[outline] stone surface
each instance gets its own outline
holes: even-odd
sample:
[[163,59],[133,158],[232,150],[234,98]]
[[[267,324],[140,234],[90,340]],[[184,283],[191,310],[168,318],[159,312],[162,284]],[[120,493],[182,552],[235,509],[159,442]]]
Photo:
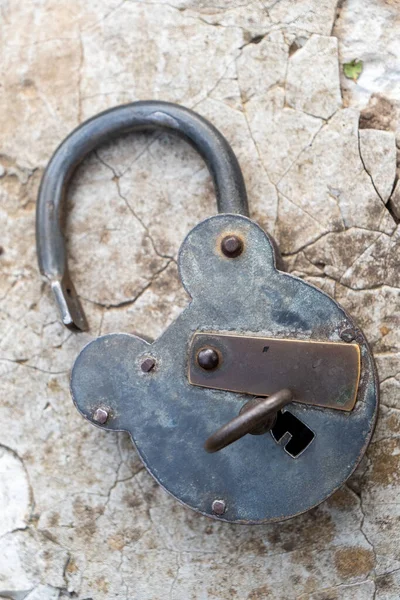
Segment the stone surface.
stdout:
[[[400,401],[398,185],[389,199],[396,180],[393,134],[398,138],[400,95],[398,72],[399,3],[394,0],[264,0],[205,1],[73,0],[67,3],[39,0],[34,3],[1,2],[0,175],[0,425],[0,597],[19,599],[173,600],[206,599],[397,600],[400,594],[399,508],[400,478]],[[374,352],[381,381],[382,407],[375,436],[365,459],[347,485],[321,506],[291,522],[248,528],[209,521],[181,507],[150,479],[125,434],[107,434],[81,420],[69,397],[69,371],[79,350],[97,334],[120,330],[156,338],[189,301],[177,277],[176,256],[183,237],[200,219],[217,212],[210,177],[200,157],[185,143],[158,133],[127,136],[100,148],[81,165],[69,190],[67,232],[71,272],[90,324],[90,332],[77,334],[62,329],[49,290],[37,274],[33,212],[41,174],[55,146],[81,121],[117,103],[156,97],[183,103],[210,119],[230,141],[241,163],[250,199],[251,216],[277,238],[288,270],[322,288],[341,302],[365,331]],[[343,77],[342,64],[356,58],[363,60],[363,72],[356,83]],[[334,56],[339,48],[339,70]],[[339,93],[339,71],[343,105]]]

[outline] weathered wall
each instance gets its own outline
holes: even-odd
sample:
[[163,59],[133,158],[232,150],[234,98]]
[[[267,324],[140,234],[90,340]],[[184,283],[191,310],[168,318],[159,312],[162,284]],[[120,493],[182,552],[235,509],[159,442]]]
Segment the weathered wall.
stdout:
[[[400,98],[398,71],[400,3],[396,0],[346,0],[337,8],[337,0],[167,1],[91,0],[15,2],[0,0],[1,37],[0,120],[0,213],[1,233],[0,328],[0,590],[15,600],[91,599],[170,600],[207,599],[394,600],[400,597],[400,447],[399,236],[396,221],[396,144]],[[34,232],[35,199],[42,171],[54,148],[73,127],[93,114],[120,102],[156,98],[183,103],[211,119],[230,141],[242,165],[250,199],[252,217],[277,238],[289,270],[328,291],[347,308],[367,334],[375,354],[382,384],[382,406],[377,431],[367,456],[353,478],[326,503],[302,517],[280,524],[248,528],[215,523],[184,509],[162,491],[144,471],[126,435],[107,434],[84,423],[72,405],[68,390],[69,370],[80,348],[97,334],[120,330],[157,337],[188,301],[177,278],[175,257],[183,236],[199,220],[215,212],[212,185],[205,166],[195,152],[180,141],[158,134],[129,136],[94,153],[79,170],[69,196],[68,242],[73,276],[90,323],[88,334],[72,334],[61,327],[51,296],[37,273]],[[357,83],[341,78],[342,63],[357,58],[364,60],[364,71]]]

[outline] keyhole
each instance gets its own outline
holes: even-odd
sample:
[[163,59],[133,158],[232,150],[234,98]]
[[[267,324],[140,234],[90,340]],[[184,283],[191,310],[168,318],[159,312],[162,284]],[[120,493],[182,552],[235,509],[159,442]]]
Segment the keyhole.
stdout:
[[288,411],[283,412],[279,411],[277,415],[277,419],[275,424],[271,431],[271,433],[275,441],[283,446],[285,450],[292,458],[296,458],[302,454],[314,439],[315,435],[309,427]]

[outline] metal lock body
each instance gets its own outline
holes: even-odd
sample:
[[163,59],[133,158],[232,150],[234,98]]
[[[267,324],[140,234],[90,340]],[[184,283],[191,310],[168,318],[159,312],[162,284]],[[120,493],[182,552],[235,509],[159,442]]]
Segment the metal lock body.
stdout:
[[180,249],[178,263],[181,280],[192,301],[160,337],[151,344],[135,336],[121,333],[102,336],[89,343],[80,353],[72,370],[71,393],[77,408],[86,419],[108,430],[127,430],[145,466],[162,487],[182,503],[203,514],[232,523],[257,523],[284,520],[306,511],[322,502],[343,484],[358,465],[373,435],[378,407],[378,383],[373,358],[363,334],[337,302],[317,288],[276,268],[279,257],[274,240],[249,218],[243,178],[234,153],[222,135],[199,115],[176,105],[159,102],[140,102],[112,109],[89,120],[72,133],[55,152],[44,175],[38,199],[37,226],[38,255],[41,271],[50,281],[65,325],[82,329],[87,324],[68,274],[64,242],[58,222],[65,189],[77,164],[101,142],[123,132],[159,127],[179,134],[194,145],[207,162],[215,184],[220,214],[202,221],[188,234]]

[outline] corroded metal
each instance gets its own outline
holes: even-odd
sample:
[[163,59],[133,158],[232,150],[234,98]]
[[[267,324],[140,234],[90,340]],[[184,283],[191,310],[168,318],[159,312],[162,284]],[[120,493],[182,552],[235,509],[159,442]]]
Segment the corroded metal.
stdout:
[[100,407],[95,410],[93,416],[93,420],[97,423],[101,425],[105,424],[108,418],[109,414],[107,409],[105,408]]
[[235,258],[241,254],[243,250],[243,241],[237,236],[233,235],[229,235],[224,237],[221,243],[221,249],[224,255],[230,258]]
[[[348,411],[352,410],[356,401],[360,372],[360,350],[357,344],[323,341],[311,341],[270,338],[254,336],[207,333],[195,333],[189,352],[189,382],[194,385],[260,396],[265,396],[276,393],[285,386],[289,387],[293,392],[296,402],[333,409]],[[200,368],[196,359],[200,348],[211,346],[215,354],[221,356],[219,368],[208,372]]]

